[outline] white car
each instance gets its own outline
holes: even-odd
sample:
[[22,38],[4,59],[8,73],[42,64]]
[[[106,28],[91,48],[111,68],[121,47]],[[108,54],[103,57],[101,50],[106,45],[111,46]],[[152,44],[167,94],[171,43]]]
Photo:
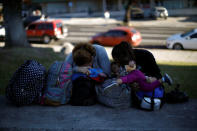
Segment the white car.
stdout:
[[194,29],[188,32],[181,34],[177,34],[173,35],[168,38],[167,37],[166,44],[167,48],[172,49],[178,50],[185,49],[197,49],[197,28],[195,29]]
[[165,7],[155,7],[151,9],[150,13],[150,17],[152,17],[156,19],[158,18],[162,18],[167,19],[168,15],[168,11],[167,10]]

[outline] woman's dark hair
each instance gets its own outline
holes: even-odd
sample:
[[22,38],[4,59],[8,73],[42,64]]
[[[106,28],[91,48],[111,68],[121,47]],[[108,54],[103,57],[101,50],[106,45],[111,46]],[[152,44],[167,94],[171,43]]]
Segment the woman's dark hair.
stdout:
[[93,57],[96,55],[96,51],[94,47],[92,45],[84,43],[79,43],[81,44],[76,45],[72,52],[73,58],[74,61],[77,66],[81,66],[85,64],[87,64],[91,62],[92,62]]
[[121,43],[115,46],[114,47],[112,50],[112,56],[115,61],[122,65],[125,65],[129,63],[129,61],[134,60],[135,62],[135,57],[132,46],[127,42],[121,42]]
[[80,43],[76,45],[73,50],[72,53],[76,53],[74,52],[80,49],[81,51],[81,49],[86,51],[90,53],[92,55],[90,56],[95,56],[96,55],[96,51],[94,47],[90,44],[86,43]]

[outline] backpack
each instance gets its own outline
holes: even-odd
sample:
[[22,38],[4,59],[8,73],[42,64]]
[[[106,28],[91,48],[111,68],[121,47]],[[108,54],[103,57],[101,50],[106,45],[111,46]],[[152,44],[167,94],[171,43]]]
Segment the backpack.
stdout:
[[175,88],[176,89],[171,90],[171,91],[166,93],[166,102],[168,103],[172,103],[170,104],[175,103],[180,103],[189,101],[189,96],[186,94],[187,93],[180,90],[180,86],[178,83]]
[[153,111],[154,110],[158,110],[163,106],[164,102],[164,96],[165,94],[164,87],[161,86],[154,89],[154,90],[149,92],[141,91],[133,91],[132,97],[133,101],[133,105],[136,106],[141,109],[149,110]]
[[42,90],[43,90],[45,86],[46,76],[46,71],[45,67],[41,65],[41,64],[34,60],[27,60],[26,62],[19,67],[13,75],[9,82],[7,87],[6,88],[6,95],[7,99],[11,101],[14,104],[18,106],[26,105],[34,103],[39,103],[41,99],[42,94]]
[[106,106],[113,108],[127,108],[131,106],[131,91],[130,87],[127,86],[127,84],[123,84],[119,85],[115,84],[115,85],[111,87],[110,91],[106,92],[103,90],[107,87],[112,84],[113,84],[116,79],[117,78],[108,78],[101,84],[100,85],[96,85],[96,89],[97,97],[98,101]]
[[96,98],[95,85],[95,81],[90,78],[87,76],[81,76],[77,78],[78,79],[73,80],[72,85],[72,94],[70,102],[71,105],[76,106],[88,106],[96,104]]
[[42,104],[47,105],[54,106],[58,106],[63,104],[67,104],[69,102],[71,95],[72,81],[71,83],[72,68],[70,64],[66,62],[60,61],[55,61],[50,67],[48,71],[47,81],[46,84],[46,88],[44,92]]

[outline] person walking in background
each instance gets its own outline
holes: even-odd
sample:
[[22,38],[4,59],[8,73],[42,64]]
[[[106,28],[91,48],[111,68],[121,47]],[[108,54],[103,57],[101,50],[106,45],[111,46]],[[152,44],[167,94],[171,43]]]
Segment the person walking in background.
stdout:
[[107,24],[110,17],[110,12],[109,11],[105,11],[104,14],[105,19],[106,23]]

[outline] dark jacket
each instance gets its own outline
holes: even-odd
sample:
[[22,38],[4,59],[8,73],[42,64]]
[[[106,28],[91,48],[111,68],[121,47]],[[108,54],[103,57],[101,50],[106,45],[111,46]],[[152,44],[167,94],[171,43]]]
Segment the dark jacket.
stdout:
[[136,60],[136,65],[141,67],[140,71],[141,70],[146,76],[152,76],[157,78],[161,78],[162,76],[159,68],[156,62],[154,57],[151,52],[147,51],[148,50],[138,49],[134,49],[134,53]]

